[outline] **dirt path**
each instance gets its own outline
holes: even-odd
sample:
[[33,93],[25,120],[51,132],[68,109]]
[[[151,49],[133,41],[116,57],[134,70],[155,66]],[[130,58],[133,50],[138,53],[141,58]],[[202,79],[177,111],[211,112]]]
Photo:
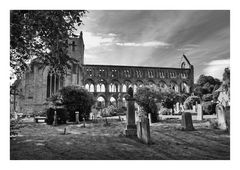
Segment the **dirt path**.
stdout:
[[[40,123],[25,122],[25,127],[21,129],[19,136],[10,140],[10,159],[15,160],[63,160],[83,160],[81,159],[94,160],[100,159],[103,160],[132,160],[155,159],[159,160],[164,159],[176,159],[181,160],[186,159],[191,160],[202,159],[209,159],[226,160],[230,159],[230,139],[229,134],[220,130],[209,128],[207,122],[195,122],[194,125],[196,131],[188,132],[177,130],[180,126],[180,121],[164,121],[151,125],[151,136],[153,144],[148,146],[140,142],[136,139],[127,138],[122,134],[125,127],[125,122],[114,120],[110,122],[110,126],[105,127],[104,122],[94,123],[88,123],[86,128],[80,127],[83,125],[62,125],[55,127]],[[63,131],[66,126],[68,134],[63,136]]]

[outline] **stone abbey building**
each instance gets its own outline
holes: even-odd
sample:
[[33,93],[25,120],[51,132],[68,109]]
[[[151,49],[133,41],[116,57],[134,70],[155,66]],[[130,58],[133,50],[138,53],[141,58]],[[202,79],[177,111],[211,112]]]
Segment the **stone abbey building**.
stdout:
[[32,69],[26,73],[21,80],[17,80],[15,84],[20,93],[17,97],[16,103],[16,112],[31,113],[40,111],[45,107],[46,99],[63,87],[70,85],[75,85],[84,86],[89,91],[93,93],[97,100],[99,100],[107,105],[111,102],[115,101],[124,100],[123,96],[126,92],[128,87],[132,86],[135,92],[138,87],[145,85],[155,85],[164,88],[170,88],[178,92],[183,92],[190,93],[192,89],[194,81],[194,67],[190,63],[186,56],[184,54],[181,60],[181,64],[179,68],[153,67],[129,66],[105,65],[96,65],[84,64],[84,44],[82,32],[81,32],[79,37],[69,39],[69,49],[68,51],[70,56],[78,60],[78,64],[74,64],[67,74],[63,76],[53,72],[49,67],[41,68],[36,61],[32,63]]

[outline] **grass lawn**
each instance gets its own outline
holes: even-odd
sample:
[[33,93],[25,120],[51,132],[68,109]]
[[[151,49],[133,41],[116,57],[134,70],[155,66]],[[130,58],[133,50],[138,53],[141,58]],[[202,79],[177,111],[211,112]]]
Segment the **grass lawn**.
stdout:
[[[135,138],[126,138],[123,133],[126,123],[125,121],[112,120],[110,121],[110,126],[104,126],[104,122],[93,123],[87,121],[86,128],[82,128],[82,124],[78,125],[73,124],[54,126],[47,125],[44,123],[35,123],[32,121],[24,121],[21,123],[25,126],[19,130],[20,132],[18,136],[10,139],[10,159],[13,160],[136,160],[150,159],[159,160],[165,159],[178,160],[186,159],[191,160],[205,159],[214,160],[230,160],[230,137],[228,133],[217,129],[210,129],[208,121],[193,121],[196,131],[187,132],[179,130],[181,120],[171,119],[169,120],[165,120],[151,125],[151,138],[154,144],[146,145],[140,142]],[[67,129],[67,134],[64,135],[63,133],[65,126]]]

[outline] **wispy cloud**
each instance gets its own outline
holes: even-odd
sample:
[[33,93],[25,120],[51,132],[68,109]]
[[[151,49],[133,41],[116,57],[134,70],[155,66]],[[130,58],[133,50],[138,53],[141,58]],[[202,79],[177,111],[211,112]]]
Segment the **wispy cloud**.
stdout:
[[221,81],[223,73],[225,68],[228,67],[230,67],[230,59],[225,59],[221,60],[214,60],[204,65],[208,66],[203,70],[203,73],[206,75],[210,75],[214,77],[219,78]]
[[151,41],[149,42],[137,43],[129,42],[121,43],[117,43],[115,44],[121,46],[125,46],[140,47],[166,47],[171,45],[169,44],[164,42],[158,41]]

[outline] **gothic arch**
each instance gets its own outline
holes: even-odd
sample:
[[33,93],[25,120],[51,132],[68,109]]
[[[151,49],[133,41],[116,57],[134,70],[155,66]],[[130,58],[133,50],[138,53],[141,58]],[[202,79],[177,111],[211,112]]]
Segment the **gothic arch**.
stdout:
[[58,90],[60,90],[63,86],[63,80],[64,80],[62,75],[53,71],[54,70],[49,69],[47,76],[47,85],[46,96],[47,98],[52,96],[54,94],[58,92]]
[[174,92],[179,92],[179,88],[178,84],[174,81],[170,81],[170,89],[176,91]]
[[187,82],[184,81],[180,83],[180,91],[186,93],[190,93],[190,87]]

